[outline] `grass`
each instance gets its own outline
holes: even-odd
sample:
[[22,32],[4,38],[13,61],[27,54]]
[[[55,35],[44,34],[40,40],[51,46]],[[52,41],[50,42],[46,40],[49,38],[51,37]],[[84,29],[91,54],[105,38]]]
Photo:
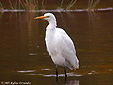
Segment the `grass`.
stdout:
[[13,8],[14,10],[11,0],[8,0],[12,10]]
[[[28,11],[31,10],[39,10],[39,9],[39,5],[41,7],[40,9],[41,9],[45,10],[46,8],[46,4],[45,3],[49,0],[41,0],[41,3],[39,4],[39,0],[7,0],[8,4],[6,5],[9,5],[8,9],[13,9],[11,10],[16,9],[23,9]],[[90,11],[94,11],[94,10],[98,4],[99,4],[100,0],[89,0],[87,4],[88,4],[88,9],[86,10]],[[73,7],[74,7],[77,1],[80,1],[78,0],[70,0],[70,1],[66,8],[63,8],[64,9],[69,10]],[[66,4],[66,0],[61,0],[60,4],[59,9],[62,9],[63,6],[65,1],[65,5]],[[6,8],[6,6],[2,4],[4,3],[0,2],[0,9],[2,9]]]
[[[12,0],[8,0],[9,6],[8,8],[13,10],[14,9],[19,9],[32,10],[37,10],[38,8],[38,0],[14,0],[16,1]],[[0,2],[0,8],[4,8],[4,4],[3,6],[2,2]],[[43,1],[44,1],[45,0],[43,0]]]
[[2,3],[0,1],[0,9],[4,9]]
[[65,0],[62,0],[59,8],[62,8],[64,1]]
[[45,8],[45,0],[42,0],[42,7],[45,11],[46,6]]
[[92,7],[93,9],[96,8],[97,5],[99,4],[100,0],[95,0],[95,2],[94,2]]
[[38,0],[23,0],[25,1],[19,0],[20,7],[18,7],[26,10],[36,10],[38,7]]
[[[94,11],[95,7],[97,6],[100,1],[101,0],[89,0],[88,5],[88,11]],[[74,6],[77,1],[78,0],[71,0],[69,4],[66,8],[66,10],[70,10],[72,6],[73,7]],[[61,3],[59,8],[62,8],[64,1],[65,0],[61,0]]]
[[99,4],[100,0],[89,0],[88,7],[88,11],[94,11],[95,7]]
[[93,1],[94,0],[89,0],[88,9],[91,10],[92,9]]
[[74,7],[74,4],[78,1],[76,0],[71,0],[71,2],[69,4],[66,9],[69,10],[73,5]]

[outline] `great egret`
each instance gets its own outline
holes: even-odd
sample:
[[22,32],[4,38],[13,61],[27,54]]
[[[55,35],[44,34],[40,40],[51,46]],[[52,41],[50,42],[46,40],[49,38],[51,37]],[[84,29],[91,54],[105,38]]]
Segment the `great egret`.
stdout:
[[71,69],[78,69],[79,67],[79,61],[76,55],[76,53],[74,45],[72,40],[71,39],[63,29],[56,27],[57,25],[55,16],[51,13],[45,13],[44,16],[42,16],[34,18],[35,19],[43,19],[43,18],[49,22],[49,24],[46,28],[46,34],[45,39],[47,50],[52,59],[52,60],[54,63],[55,65],[56,63],[56,77],[58,77],[58,73],[57,66],[58,65],[64,66],[65,78],[67,77],[66,70],[66,65],[69,69],[73,70]]

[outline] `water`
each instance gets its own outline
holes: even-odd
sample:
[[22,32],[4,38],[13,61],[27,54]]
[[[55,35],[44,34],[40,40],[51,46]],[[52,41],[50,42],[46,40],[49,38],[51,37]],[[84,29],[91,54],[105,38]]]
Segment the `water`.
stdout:
[[2,85],[4,84],[8,85],[13,84],[17,85],[15,84],[40,85],[56,85],[54,84],[61,85],[112,85],[113,83],[112,78],[113,80],[113,31],[112,27],[113,17],[113,11],[93,12],[90,13],[82,11],[84,12],[54,12],[55,16],[56,16],[57,20],[58,27],[62,27],[69,35],[72,39],[76,45],[77,55],[80,61],[80,69],[75,71],[67,69],[67,74],[68,76],[67,81],[65,81],[63,68],[59,66],[58,68],[59,72],[59,80],[60,81],[56,82],[55,73],[55,66],[51,60],[46,50],[45,42],[44,40],[47,23],[47,21],[41,20],[37,20],[39,21],[32,19],[36,16],[42,15],[44,13],[40,12],[10,12],[0,13],[0,82]]

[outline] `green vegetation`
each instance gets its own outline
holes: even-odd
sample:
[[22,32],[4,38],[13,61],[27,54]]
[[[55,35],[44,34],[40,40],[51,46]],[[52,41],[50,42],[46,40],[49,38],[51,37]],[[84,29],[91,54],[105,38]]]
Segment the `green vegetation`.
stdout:
[[3,9],[3,6],[1,2],[0,3],[0,9]]
[[[43,9],[43,10],[47,9],[51,9],[50,10],[56,7],[57,10],[57,8],[60,9],[69,10],[73,9],[71,10],[76,9],[78,8],[79,10],[79,8],[82,9],[86,9],[88,11],[94,11],[97,7],[98,3],[99,5],[100,0],[85,0],[87,1],[81,0],[67,0],[69,1],[65,0],[62,0],[58,2],[57,0],[52,1],[50,0],[8,0],[6,1],[0,0],[0,10],[3,9],[13,9],[11,10],[17,9],[15,10],[23,9],[27,11],[31,10],[29,11],[35,10],[39,10]],[[60,3],[60,5],[59,7],[57,3]]]
[[96,1],[92,0],[89,0],[89,4],[88,9],[90,11],[94,11],[95,7],[99,4],[100,0],[94,0]]
[[78,1],[76,0],[71,0],[71,1],[67,7],[66,10],[69,10],[73,5],[74,7],[74,4]]
[[[8,9],[19,9],[32,10],[37,10],[38,8],[38,0],[14,0],[16,1],[12,0],[8,0],[7,2],[8,2],[7,6],[9,3]],[[4,9],[5,5],[4,6],[2,2],[0,2],[0,8]]]

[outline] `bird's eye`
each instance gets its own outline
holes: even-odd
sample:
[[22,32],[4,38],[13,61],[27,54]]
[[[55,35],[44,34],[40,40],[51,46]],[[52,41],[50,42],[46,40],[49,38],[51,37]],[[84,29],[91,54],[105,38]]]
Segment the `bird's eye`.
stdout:
[[51,16],[46,16],[46,18],[49,18]]

